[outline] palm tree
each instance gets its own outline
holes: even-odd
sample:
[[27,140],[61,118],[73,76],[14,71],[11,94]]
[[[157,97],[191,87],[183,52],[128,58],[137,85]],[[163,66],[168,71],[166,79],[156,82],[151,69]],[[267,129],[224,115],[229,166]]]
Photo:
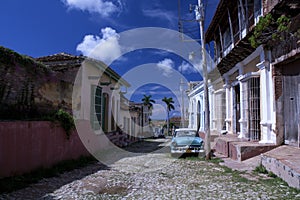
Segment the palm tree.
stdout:
[[152,115],[153,103],[155,103],[155,100],[151,99],[152,95],[144,95],[144,98],[142,99],[143,103],[143,105],[147,106],[148,108],[149,115],[148,116],[148,122],[151,123],[151,120],[149,116],[151,116]]
[[155,103],[155,100],[151,99],[152,95],[147,95],[149,96],[145,95],[144,94],[144,98],[142,100],[144,105],[148,107],[149,111],[151,112],[151,111],[153,107],[153,103]]
[[174,104],[173,106],[174,102],[172,97],[166,98],[168,97],[165,97],[161,100],[166,103],[167,111],[167,132],[169,135],[169,115],[170,111],[175,109]]

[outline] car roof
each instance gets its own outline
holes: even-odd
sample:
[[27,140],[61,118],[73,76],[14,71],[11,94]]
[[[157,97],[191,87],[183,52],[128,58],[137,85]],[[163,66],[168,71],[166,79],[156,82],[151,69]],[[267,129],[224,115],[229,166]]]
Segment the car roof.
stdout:
[[176,133],[178,131],[198,131],[196,129],[188,128],[178,128],[180,129],[175,129]]

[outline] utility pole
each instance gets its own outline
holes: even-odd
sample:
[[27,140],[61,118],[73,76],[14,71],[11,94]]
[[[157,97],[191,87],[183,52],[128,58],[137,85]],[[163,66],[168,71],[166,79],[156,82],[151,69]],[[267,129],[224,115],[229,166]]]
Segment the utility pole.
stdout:
[[181,126],[183,129],[185,125],[185,121],[184,106],[184,86],[185,84],[182,78],[181,79],[180,84],[181,100],[181,105],[182,103],[181,108]]
[[204,85],[203,87],[204,89],[204,100],[205,106],[204,110],[205,114],[205,141],[204,139],[205,148],[204,146],[206,159],[207,160],[211,159],[211,146],[210,142],[211,138],[210,133],[210,115],[209,106],[208,85],[208,76],[207,67],[206,54],[205,45],[204,24],[205,17],[204,10],[204,6],[202,0],[198,0],[198,6],[195,7],[196,20],[199,22],[200,28],[200,32],[202,51],[202,61]]

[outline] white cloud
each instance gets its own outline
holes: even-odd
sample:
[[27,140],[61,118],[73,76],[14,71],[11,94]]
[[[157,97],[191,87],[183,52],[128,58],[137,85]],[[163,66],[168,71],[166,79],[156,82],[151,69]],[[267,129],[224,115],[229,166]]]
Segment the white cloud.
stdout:
[[148,17],[154,18],[158,18],[162,20],[165,20],[172,24],[177,21],[177,16],[172,12],[160,9],[144,9],[143,12],[144,15]]
[[121,4],[119,0],[118,3],[120,5],[117,5],[111,1],[97,0],[60,0],[70,9],[76,9],[89,12],[90,13],[95,13],[99,14],[104,17],[107,17],[113,13],[120,11],[121,7]]
[[165,49],[167,50],[156,49],[150,53],[154,54],[153,55],[165,56],[164,57],[170,56],[170,55],[172,51],[173,50],[169,50]]
[[153,104],[152,116],[150,117],[153,119],[166,119],[167,114],[166,109],[163,105],[159,104]]
[[119,43],[119,34],[113,29],[109,27],[108,27],[101,29],[101,33],[102,37],[95,35],[86,35],[81,43],[77,45],[77,46],[76,50],[81,52],[86,56],[100,60],[107,64],[111,63],[113,61],[120,56],[121,56],[121,47]]
[[174,117],[178,117],[182,115],[181,114],[179,111],[171,111],[170,116],[170,118]]
[[168,58],[165,59],[157,63],[156,67],[161,71],[162,71],[163,76],[170,77],[170,76],[172,73],[174,69],[173,70],[174,65],[174,61]]
[[184,61],[182,63],[178,68],[178,70],[182,73],[186,74],[197,73],[198,71],[195,66],[193,66],[188,63]]
[[154,86],[148,89],[151,91],[155,91],[163,88],[161,87],[163,86],[157,85],[159,86]]

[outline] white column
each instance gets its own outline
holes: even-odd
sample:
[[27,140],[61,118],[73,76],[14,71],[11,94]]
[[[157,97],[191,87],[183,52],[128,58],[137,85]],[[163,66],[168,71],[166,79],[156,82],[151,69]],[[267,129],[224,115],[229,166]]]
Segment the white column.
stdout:
[[204,96],[203,94],[199,97],[201,98],[200,101],[200,116],[201,114],[200,120],[201,118],[200,123],[200,130],[204,131],[205,123],[205,116],[204,101]]
[[120,126],[121,125],[120,112],[120,96],[116,96],[118,97],[116,107],[116,114],[117,112],[116,117],[116,124],[117,122],[116,126]]
[[215,95],[214,90],[211,86],[211,88],[209,88],[209,93],[210,101],[209,99],[210,105],[210,116],[211,122],[210,127],[211,125],[211,130],[215,130],[216,128],[216,115],[215,117],[216,108]]
[[230,126],[229,131],[234,134],[238,134],[235,132],[236,128],[236,121],[234,120],[238,120],[236,118],[236,110],[234,108],[234,104],[236,96],[235,97],[236,93],[235,95],[235,89],[233,85],[231,85],[230,92],[230,105],[229,109],[230,114],[229,119],[231,120],[231,124],[229,124]]
[[265,60],[258,64],[257,63],[257,68],[261,69],[260,70],[260,77],[261,97],[261,123],[260,121],[261,127],[261,139],[260,143],[275,143],[275,141],[272,141],[272,135],[271,137],[272,131],[271,106],[273,105],[271,101],[272,92],[271,90],[272,88],[270,82],[271,77],[269,63],[269,62]]
[[228,82],[228,79],[224,81],[226,82],[224,86],[226,92],[225,96],[226,102],[226,120],[225,118],[226,126],[226,131],[229,132],[230,132],[230,126],[232,122],[231,121],[231,86]]
[[192,99],[191,97],[191,102],[190,117],[190,121],[191,119],[190,123],[190,127],[195,129],[197,128],[196,125],[195,121],[197,112],[197,107],[195,101],[196,103],[195,97],[193,97]]
[[205,122],[204,118],[205,120],[204,107],[204,96],[202,95],[200,95],[200,106],[201,104],[200,115],[201,116],[200,119],[201,119],[200,122],[200,130],[203,131],[204,131],[204,120]]
[[191,123],[192,125],[192,121],[191,118],[192,120],[191,114],[192,116],[192,103],[191,98],[189,98],[189,102],[188,113],[189,123],[188,127],[191,128],[192,128]]
[[243,80],[244,76],[242,75],[241,75],[237,77],[239,81],[240,87],[240,116],[241,116],[238,122],[240,123],[240,133],[238,137],[241,138],[248,138],[248,125],[247,127],[248,118],[247,114],[248,114],[247,110],[248,106],[247,101],[248,103],[247,94],[247,83],[244,81]]
[[[215,110],[215,129],[220,133],[226,132],[227,131],[223,130],[224,125],[226,116],[226,107],[225,110],[223,105],[227,106],[226,105],[226,101],[227,103],[226,96],[224,99],[225,93],[225,89],[223,88],[220,89],[214,92],[215,98],[215,106],[214,104]],[[225,118],[224,116],[225,113]],[[224,102],[225,100],[225,104]]]
[[235,119],[238,120],[240,127],[240,133],[238,137],[241,138],[245,138],[248,136],[248,132],[247,121],[248,123],[247,116],[247,110],[248,106],[247,101],[248,103],[247,94],[247,83],[243,81],[244,77],[244,69],[242,65],[240,65],[239,68],[239,75],[237,78],[238,82],[239,80],[240,92],[240,119]]

